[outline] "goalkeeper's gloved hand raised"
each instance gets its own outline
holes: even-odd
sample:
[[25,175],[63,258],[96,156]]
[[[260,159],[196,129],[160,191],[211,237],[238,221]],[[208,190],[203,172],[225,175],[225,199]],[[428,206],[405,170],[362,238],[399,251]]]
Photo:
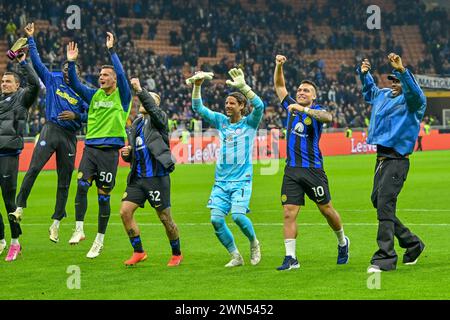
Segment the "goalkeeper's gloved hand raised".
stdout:
[[233,68],[228,72],[231,77],[234,81],[228,80],[227,79],[226,84],[230,86],[234,87],[240,90],[246,97],[250,99],[254,97],[254,95],[255,95],[250,87],[246,84],[244,74],[241,68]]
[[[209,72],[199,71],[200,72],[196,72],[195,75],[187,79],[186,80],[186,84],[190,84],[193,85],[197,82],[198,86],[199,85],[205,80],[210,80],[214,77],[214,73],[213,72]],[[198,83],[199,81],[200,83]],[[201,82],[200,81],[201,79]]]

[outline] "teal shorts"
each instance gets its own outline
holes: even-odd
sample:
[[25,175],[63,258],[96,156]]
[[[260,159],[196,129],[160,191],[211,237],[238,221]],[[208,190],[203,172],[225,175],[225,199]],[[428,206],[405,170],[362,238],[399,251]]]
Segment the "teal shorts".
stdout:
[[217,209],[227,214],[231,211],[231,213],[239,213],[244,214],[250,212],[249,207],[252,190],[252,181],[221,182],[216,181],[213,187],[208,203],[207,207],[211,209]]

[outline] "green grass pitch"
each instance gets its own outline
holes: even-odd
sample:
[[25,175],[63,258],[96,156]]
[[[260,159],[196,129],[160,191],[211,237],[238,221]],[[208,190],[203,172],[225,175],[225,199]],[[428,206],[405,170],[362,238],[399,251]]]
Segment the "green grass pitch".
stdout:
[[[450,151],[419,152],[412,155],[409,175],[398,201],[398,217],[426,243],[426,249],[415,266],[401,265],[402,250],[396,245],[399,261],[397,271],[380,274],[380,289],[368,289],[366,271],[371,256],[376,249],[376,213],[370,202],[375,155],[325,157],[325,167],[329,180],[333,203],[343,219],[345,231],[351,240],[349,265],[336,266],[337,244],[335,236],[313,203],[309,199],[299,214],[299,236],[297,242],[297,252],[301,265],[300,269],[287,272],[279,272],[274,269],[282,262],[284,254],[280,192],[284,162],[280,162],[280,169],[276,175],[260,175],[260,169],[266,165],[255,165],[250,216],[262,246],[262,262],[257,266],[250,266],[248,241],[228,216],[227,220],[246,263],[243,267],[228,269],[223,266],[230,260],[228,254],[215,237],[206,205],[214,179],[214,165],[178,165],[172,176],[172,200],[173,216],[180,229],[182,249],[185,259],[179,268],[166,268],[170,253],[170,247],[163,228],[153,210],[148,204],[136,214],[141,230],[144,247],[148,254],[148,260],[130,269],[122,264],[133,252],[119,217],[120,200],[125,189],[128,168],[119,169],[116,186],[112,195],[112,215],[105,239],[104,251],[97,259],[90,260],[85,257],[96,234],[98,208],[95,190],[91,187],[85,227],[87,240],[74,247],[67,244],[74,227],[74,201],[76,186],[76,172],[74,172],[67,209],[69,216],[61,224],[59,244],[54,244],[48,240],[48,228],[51,223],[56,191],[56,173],[52,171],[42,172],[35,185],[24,214],[22,244],[24,248],[22,256],[12,263],[4,262],[5,252],[0,258],[0,299],[240,299],[450,299],[450,208],[447,204],[450,197]],[[69,289],[67,268],[72,265],[80,267],[80,289]],[[6,236],[9,244],[10,230],[6,225]],[[3,216],[6,221],[4,205],[0,205]],[[21,172],[19,184],[23,177]]]

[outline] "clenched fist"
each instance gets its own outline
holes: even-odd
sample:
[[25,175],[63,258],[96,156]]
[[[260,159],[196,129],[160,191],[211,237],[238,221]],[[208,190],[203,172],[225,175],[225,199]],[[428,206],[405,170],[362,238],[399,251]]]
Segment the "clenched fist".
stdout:
[[142,90],[142,88],[140,82],[138,78],[132,78],[130,81],[132,88],[137,92],[143,91]]
[[285,56],[281,55],[277,55],[276,58],[276,64],[279,65],[283,65],[286,61],[287,60]]
[[405,71],[405,67],[403,66],[402,61],[400,56],[394,53],[390,53],[388,56],[388,58],[392,67],[396,70],[400,72],[404,72]]
[[371,65],[368,59],[364,59],[361,65],[361,71],[364,73],[366,73],[371,70]]

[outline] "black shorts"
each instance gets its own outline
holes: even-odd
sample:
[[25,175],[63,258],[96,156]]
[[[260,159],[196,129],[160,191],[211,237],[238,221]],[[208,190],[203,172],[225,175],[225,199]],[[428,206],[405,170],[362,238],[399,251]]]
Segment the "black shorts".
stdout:
[[304,194],[306,193],[310,199],[318,204],[324,205],[331,201],[331,198],[329,190],[327,177],[323,169],[313,168],[302,168],[286,166],[284,174],[281,192],[281,201],[283,206],[289,204],[303,206],[305,202]]
[[111,191],[114,188],[119,158],[119,153],[117,149],[104,148],[104,149],[85,146],[78,171],[78,179],[88,180],[91,178],[95,179],[96,185],[99,189],[103,189],[107,191]]
[[165,175],[167,176],[144,178],[135,178],[131,180],[130,184],[128,184],[125,192],[122,198],[122,201],[129,201],[134,203],[143,208],[146,200],[148,200],[151,206],[159,211],[161,211],[171,206],[170,201],[170,175]]

